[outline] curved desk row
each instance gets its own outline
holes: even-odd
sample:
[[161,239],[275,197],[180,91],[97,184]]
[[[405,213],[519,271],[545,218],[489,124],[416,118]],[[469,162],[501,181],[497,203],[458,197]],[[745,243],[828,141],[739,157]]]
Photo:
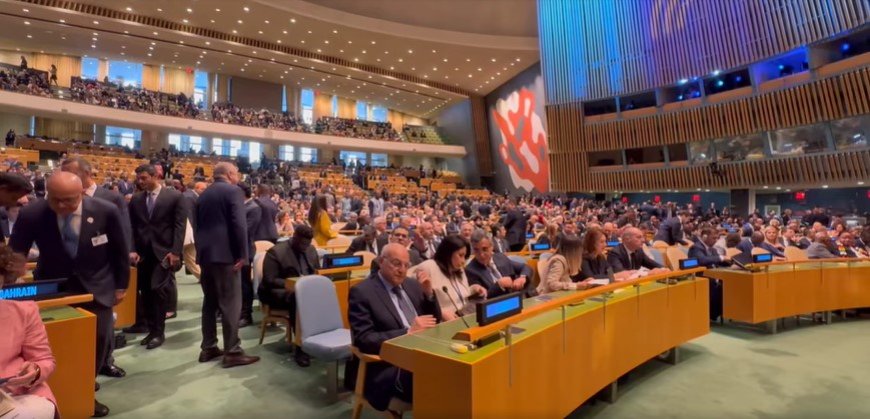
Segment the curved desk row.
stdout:
[[[475,327],[473,315],[465,317],[474,327],[468,328],[459,320],[444,323],[425,331],[392,339],[384,343],[380,352],[381,359],[414,373],[414,418],[476,418],[511,417],[563,418],[608,385],[613,389],[618,378],[641,364],[685,342],[709,333],[708,310],[708,280],[695,275],[703,268],[652,276],[580,292],[564,291],[524,300],[523,313],[487,326]],[[460,355],[450,349],[454,336],[464,336],[471,340],[508,327],[519,332],[507,338]],[[658,280],[686,275],[685,281],[663,283]]]
[[[802,314],[865,307],[870,307],[870,259],[819,259],[815,260],[777,262],[755,266],[760,270],[754,272],[734,269],[708,269],[704,275],[711,278],[722,280],[723,294],[723,317],[751,324],[757,324]],[[775,321],[770,328],[775,333]]]

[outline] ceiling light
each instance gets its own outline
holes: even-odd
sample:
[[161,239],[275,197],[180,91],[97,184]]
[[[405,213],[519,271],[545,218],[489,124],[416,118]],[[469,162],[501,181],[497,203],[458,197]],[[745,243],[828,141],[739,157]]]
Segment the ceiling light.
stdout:
[[320,49],[315,50],[319,53],[320,53],[323,51]]
[[98,25],[99,23],[100,22],[95,20],[94,19],[93,24]]
[[249,12],[250,11],[249,7],[245,6],[244,8],[243,6],[243,10],[246,12]]
[[359,59],[358,58],[354,58],[355,63],[356,62],[359,62]]
[[149,53],[146,55],[150,57],[153,55],[150,53]]
[[300,40],[301,43],[304,44],[307,42],[304,40]]
[[92,41],[96,41],[99,39],[97,38],[92,38]]
[[22,11],[26,13],[30,12],[29,11],[29,9],[25,8],[23,8]]
[[164,9],[160,8],[155,9],[159,12],[163,12],[163,10]]
[[829,188],[829,185],[822,185],[822,188],[826,189]]
[[292,23],[296,23],[296,19],[295,18],[291,18],[290,21]]
[[185,10],[189,13],[191,13],[194,11],[190,8],[188,8]]
[[189,23],[189,20],[185,18],[186,19],[182,19],[183,23]]
[[403,62],[403,58],[399,58],[398,61],[399,62]]
[[860,185],[864,185],[864,181],[858,181],[857,184]]
[[491,60],[492,62],[496,62],[496,58],[492,58]]
[[92,43],[91,48],[96,48],[96,45],[93,45]]
[[215,8],[216,13],[217,12],[221,12],[221,9],[219,8]]
[[216,21],[214,19],[210,19],[210,23],[215,23]]
[[411,49],[409,49],[408,52],[409,54],[413,54],[413,50]]
[[126,7],[126,11],[131,12],[134,10],[130,7]]
[[26,25],[30,25],[32,23],[28,21],[24,21],[25,26]]
[[154,36],[158,35],[158,32],[154,31],[156,32],[153,32],[153,35],[156,35]]
[[466,58],[466,62],[471,62],[471,59],[470,58]]
[[281,41],[280,39],[276,41],[279,45],[280,44],[282,43],[282,39]]
[[32,38],[32,35],[28,34],[27,37],[28,38]]
[[241,19],[239,20],[236,21],[240,24],[243,24],[243,22]]
[[259,29],[258,34],[263,34],[263,32],[264,31],[260,30]]
[[237,30],[233,29],[232,32],[233,34],[237,34],[238,33]]
[[210,42],[208,41],[205,42],[206,45],[210,45]]
[[64,23],[67,22],[63,19],[60,19],[59,21],[60,23]]
[[432,52],[433,53],[437,53],[437,50],[433,49]]

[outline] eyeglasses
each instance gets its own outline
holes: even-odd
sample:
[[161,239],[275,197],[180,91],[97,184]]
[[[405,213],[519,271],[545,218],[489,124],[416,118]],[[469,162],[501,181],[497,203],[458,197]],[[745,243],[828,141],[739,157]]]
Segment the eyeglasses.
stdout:
[[402,238],[407,238],[408,236],[409,235],[398,233],[393,233],[393,237]]
[[408,262],[403,262],[397,259],[390,259],[386,261],[393,267],[397,269],[403,268],[407,269],[412,265]]

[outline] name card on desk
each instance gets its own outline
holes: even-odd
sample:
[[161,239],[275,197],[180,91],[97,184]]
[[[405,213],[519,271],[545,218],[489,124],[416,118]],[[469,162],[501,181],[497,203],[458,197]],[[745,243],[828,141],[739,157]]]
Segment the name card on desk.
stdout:
[[27,300],[42,300],[59,297],[66,294],[60,291],[61,285],[67,280],[52,280],[50,281],[39,281],[28,283],[7,285],[0,290],[0,300],[16,300],[20,301]]

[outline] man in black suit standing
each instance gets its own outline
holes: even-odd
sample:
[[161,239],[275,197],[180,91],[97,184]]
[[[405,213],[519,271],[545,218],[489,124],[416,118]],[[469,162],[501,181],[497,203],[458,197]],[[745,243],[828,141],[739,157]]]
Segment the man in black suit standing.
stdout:
[[512,252],[521,251],[526,243],[527,219],[520,210],[516,207],[516,203],[512,200],[507,201],[507,212],[504,225],[507,231],[507,236],[506,238]]
[[[279,310],[287,310],[290,314],[290,325],[295,324],[296,305],[295,294],[285,289],[285,279],[315,274],[320,267],[319,259],[316,249],[312,246],[313,232],[312,228],[303,224],[295,226],[293,237],[289,240],[280,242],[267,251],[263,264],[263,277],[258,289],[258,298],[264,303]],[[295,351],[294,358],[297,364],[302,367],[310,366],[310,360],[307,354],[297,347]]]
[[261,222],[262,210],[253,197],[251,188],[248,184],[238,183],[245,196],[245,209],[247,230],[248,258],[246,265],[242,267],[241,274],[242,305],[241,310],[241,315],[239,323],[240,328],[246,327],[254,323],[252,318],[254,293],[252,275],[253,258],[256,251],[254,243],[254,235],[258,226]]
[[[202,340],[199,362],[207,362],[223,356],[222,364],[224,368],[246,365],[259,361],[259,357],[245,355],[240,345],[238,334],[239,319],[241,314],[241,284],[240,271],[248,259],[247,231],[243,193],[236,185],[240,177],[237,167],[228,161],[216,164],[213,170],[214,183],[205,190],[198,200],[196,210],[197,227],[195,234],[197,261],[202,271],[201,285],[204,295],[202,310]],[[223,351],[218,348],[216,317],[218,310],[222,315]]]
[[188,210],[186,202],[181,193],[173,189],[162,187],[155,168],[145,163],[134,170],[141,190],[133,196],[130,205],[130,213],[134,239],[134,251],[131,255],[131,262],[137,266],[137,282],[148,329],[148,334],[140,343],[150,350],[161,346],[165,340],[165,322],[174,282],[174,273],[176,268],[180,267]]
[[691,243],[684,238],[683,229],[683,223],[689,218],[689,213],[684,210],[677,212],[677,217],[671,217],[666,219],[660,224],[659,228],[654,237],[654,241],[665,241],[669,246],[673,246],[679,243],[690,245]]
[[644,254],[643,248],[643,233],[638,228],[630,227],[624,230],[622,236],[622,242],[620,246],[615,247],[608,252],[607,260],[614,273],[625,271],[634,271],[643,268],[651,270],[650,273],[665,272],[669,270]]
[[[700,235],[700,240],[690,247],[688,253],[688,257],[698,259],[700,265],[710,268],[729,266],[731,263],[731,258],[724,254],[721,254],[713,247],[720,237],[714,228],[706,228],[701,230]],[[716,321],[722,314],[722,285],[720,280],[715,280],[711,279],[709,290],[710,302],[709,312],[711,321]]]
[[255,241],[268,241],[275,243],[279,237],[276,224],[276,217],[280,211],[277,205],[271,199],[272,191],[270,186],[264,184],[260,184],[257,189],[258,198],[254,201],[261,209],[261,216],[254,237]]
[[[79,306],[94,314],[97,320],[95,376],[104,366],[109,357],[113,335],[113,307],[122,301],[126,295],[129,278],[129,250],[120,215],[116,207],[102,200],[83,196],[81,180],[73,173],[59,172],[51,176],[47,184],[48,198],[29,205],[22,210],[10,241],[10,246],[19,256],[20,263],[35,242],[41,253],[34,274],[35,280],[66,278],[65,291],[82,294],[93,294],[93,301]],[[108,414],[110,409],[95,400],[94,416],[100,417]]]
[[[90,197],[100,199],[110,203],[116,207],[119,211],[129,249],[133,248],[132,235],[132,229],[128,210],[127,201],[120,194],[97,185],[92,176],[92,167],[86,159],[79,157],[72,157],[64,160],[61,164],[61,170],[75,174],[82,182],[84,194]],[[112,339],[108,356],[103,369],[100,373],[104,375],[117,378],[123,377],[127,374],[123,369],[115,365],[113,355],[115,341]],[[142,312],[141,307],[141,302],[137,299],[137,315]]]
[[471,244],[474,258],[466,265],[465,272],[470,285],[477,284],[486,289],[488,298],[493,298],[507,293],[523,291],[526,295],[530,289],[531,280],[533,273],[530,267],[524,263],[516,262],[503,254],[494,252],[492,241],[481,229],[472,233]]
[[491,240],[493,245],[494,252],[500,254],[509,252],[510,250],[509,244],[505,238],[507,233],[505,227],[501,223],[497,223],[491,226],[491,230],[492,236]]
[[[407,271],[410,265],[407,249],[399,244],[394,243],[386,245],[379,257],[380,271],[350,289],[348,315],[354,345],[364,353],[379,354],[383,342],[393,338],[433,327],[440,319],[440,312],[430,280],[423,271],[418,271],[418,280],[406,279]],[[370,365],[366,370],[364,397],[378,411],[388,410],[392,399],[396,398],[408,403],[412,402],[413,388],[412,374],[385,362]]]

